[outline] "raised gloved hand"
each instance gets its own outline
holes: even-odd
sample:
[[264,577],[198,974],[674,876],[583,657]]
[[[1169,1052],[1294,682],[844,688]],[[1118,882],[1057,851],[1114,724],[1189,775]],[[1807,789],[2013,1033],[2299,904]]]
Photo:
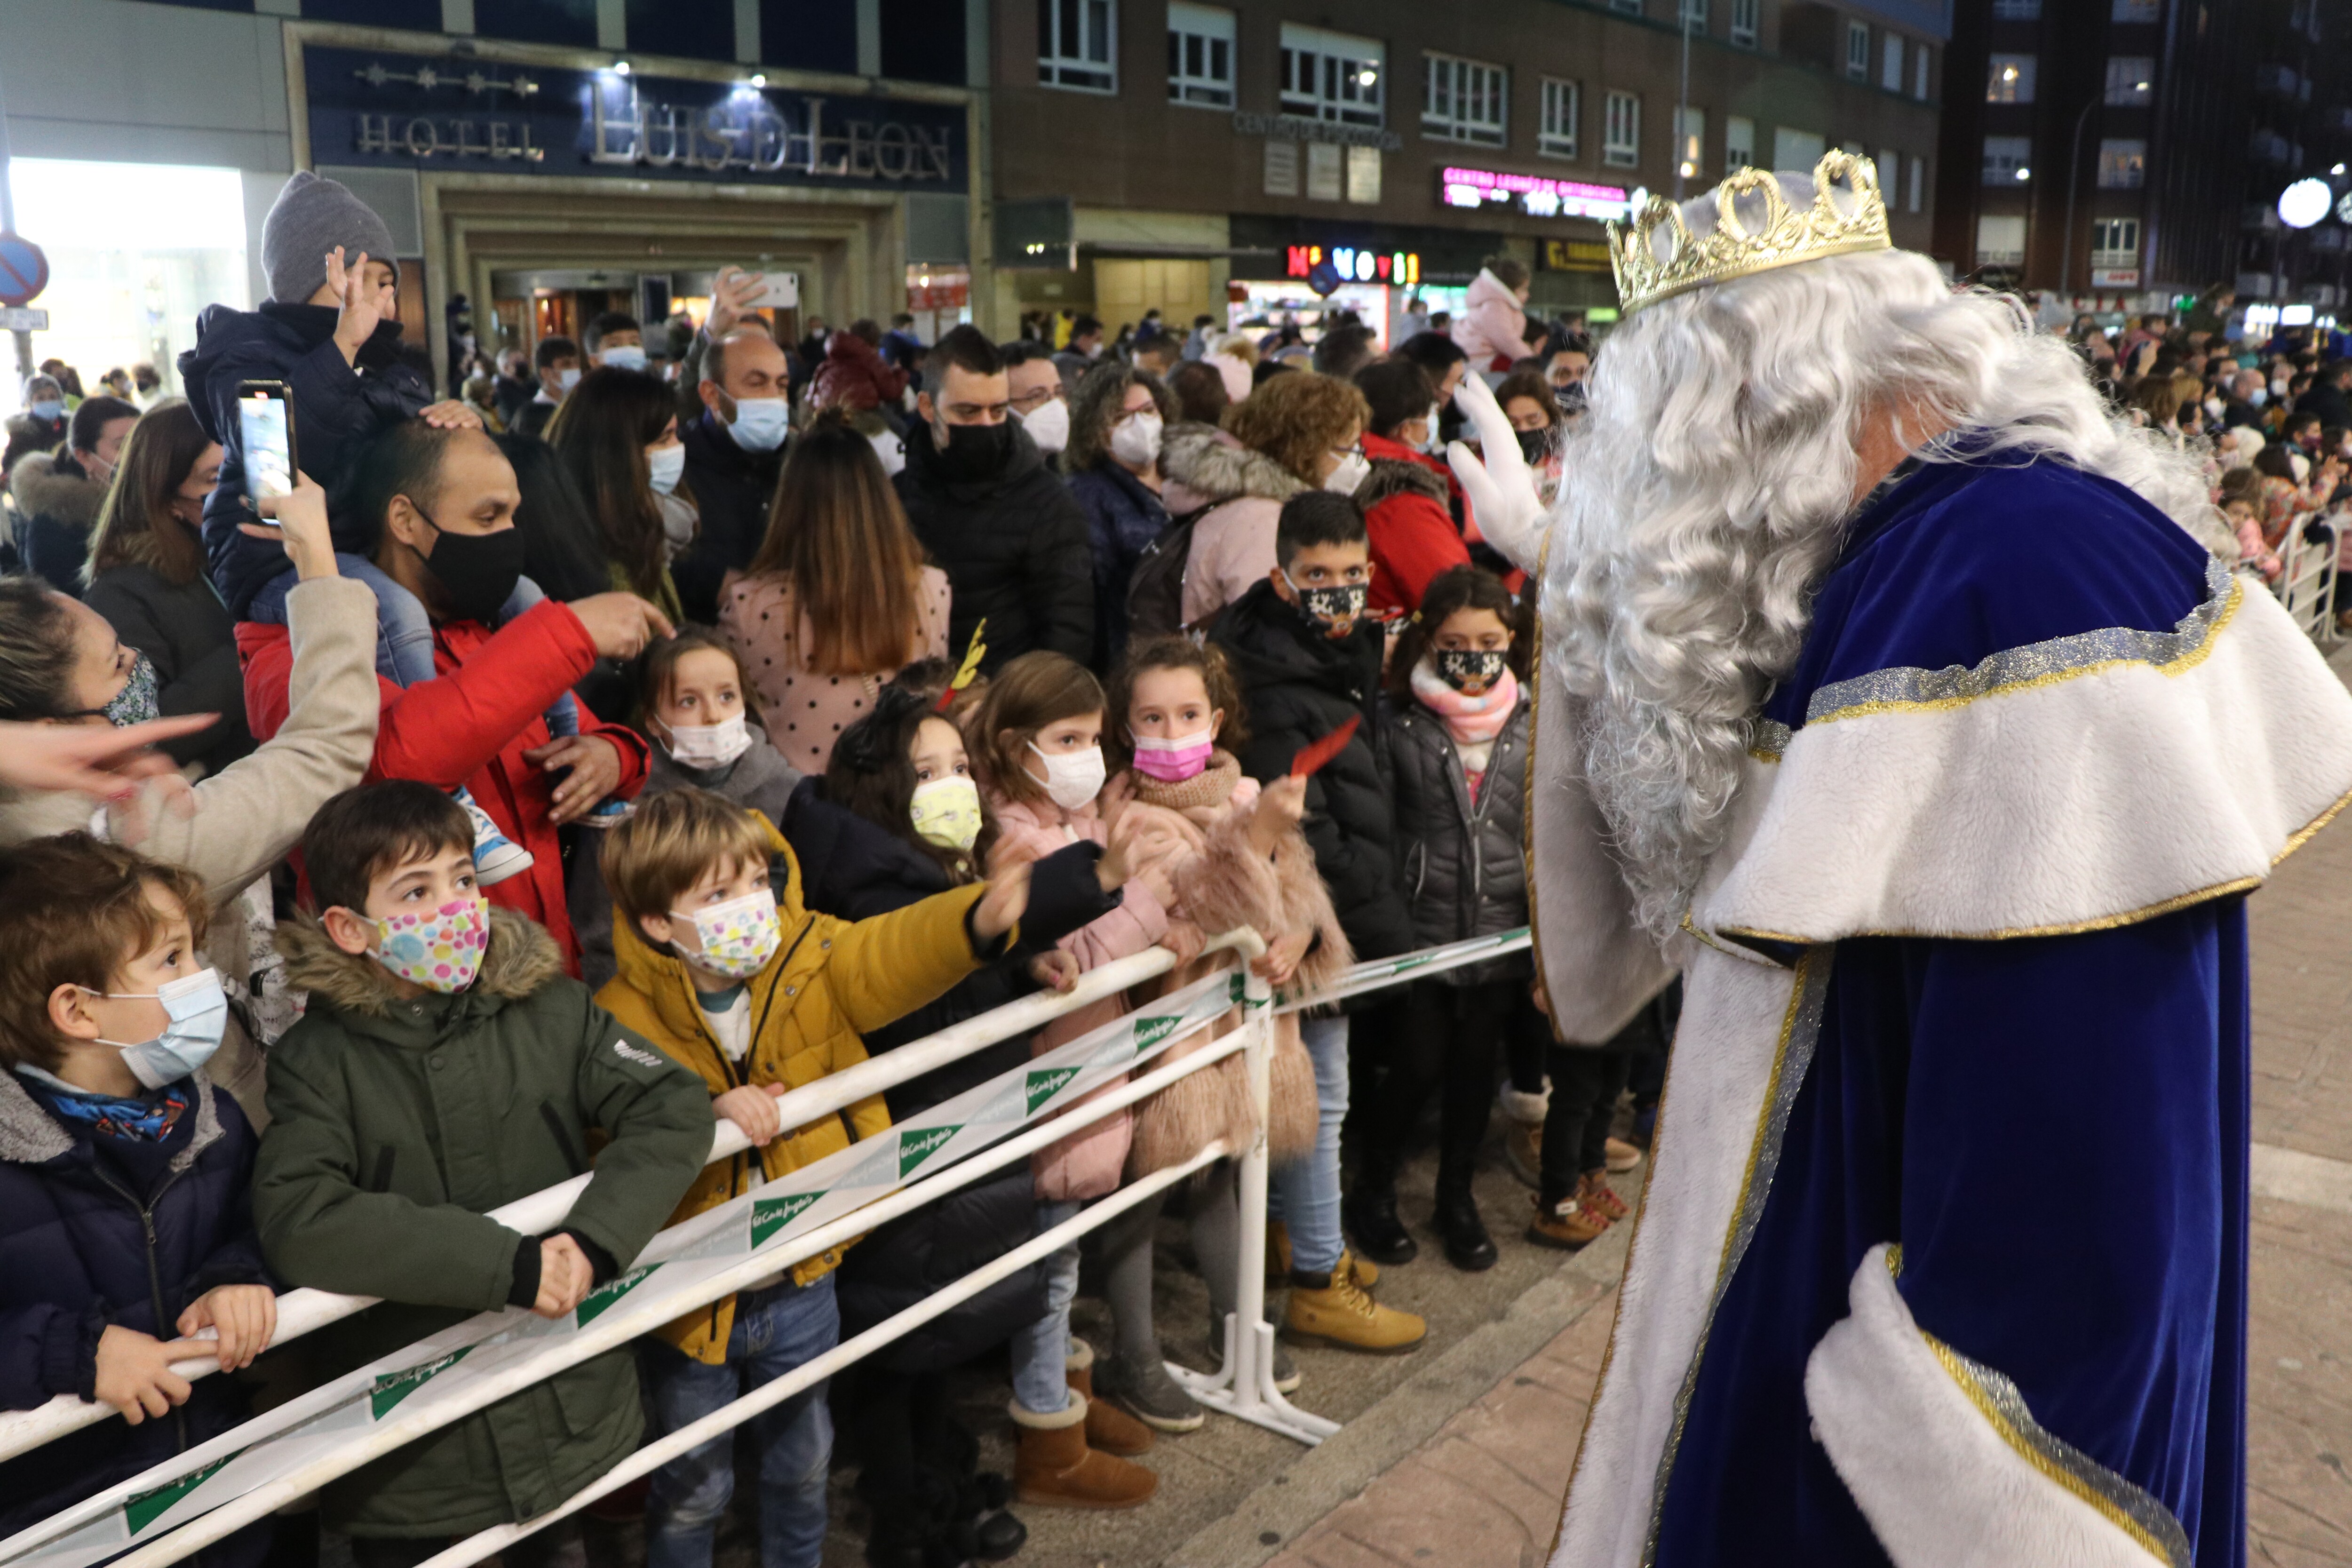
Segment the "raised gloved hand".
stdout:
[[1454,405],[1476,429],[1484,458],[1475,457],[1462,441],[1448,443],[1447,460],[1469,500],[1479,530],[1486,541],[1522,570],[1535,571],[1547,519],[1532,473],[1519,447],[1517,435],[1487,384],[1475,374],[1465,374],[1454,395]]

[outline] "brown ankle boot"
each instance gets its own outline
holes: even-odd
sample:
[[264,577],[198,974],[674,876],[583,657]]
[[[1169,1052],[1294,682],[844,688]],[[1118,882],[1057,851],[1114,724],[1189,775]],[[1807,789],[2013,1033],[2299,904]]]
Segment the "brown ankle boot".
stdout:
[[1093,1402],[1074,1392],[1066,1410],[1045,1415],[1031,1412],[1013,1403],[1010,1411],[1019,1431],[1014,1481],[1015,1499],[1032,1506],[1111,1510],[1139,1507],[1155,1493],[1158,1477],[1153,1471],[1089,1447],[1087,1435],[1087,1415]]
[[1082,1340],[1069,1355],[1065,1374],[1068,1386],[1087,1402],[1086,1436],[1089,1448],[1127,1458],[1149,1451],[1155,1444],[1154,1433],[1144,1424],[1108,1402],[1096,1400],[1092,1379],[1095,1352]]

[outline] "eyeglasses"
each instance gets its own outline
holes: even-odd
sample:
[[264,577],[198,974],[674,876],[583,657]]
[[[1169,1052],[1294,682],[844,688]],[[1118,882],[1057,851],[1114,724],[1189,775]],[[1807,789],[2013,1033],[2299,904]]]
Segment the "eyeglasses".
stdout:
[[1058,384],[1040,387],[1019,395],[1011,399],[1011,408],[1025,416],[1042,406],[1046,401],[1062,399],[1064,395],[1063,390]]

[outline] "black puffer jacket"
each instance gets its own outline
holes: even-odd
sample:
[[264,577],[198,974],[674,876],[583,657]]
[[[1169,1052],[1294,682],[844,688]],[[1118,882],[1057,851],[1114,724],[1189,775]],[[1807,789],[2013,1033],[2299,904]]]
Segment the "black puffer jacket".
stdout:
[[[1528,706],[1523,698],[1496,738],[1475,803],[1470,798],[1459,752],[1441,717],[1410,699],[1392,705],[1389,755],[1393,787],[1402,889],[1409,908],[1415,947],[1433,946],[1513,930],[1529,921],[1522,833],[1528,736]],[[1437,983],[1460,986],[1525,978],[1532,973],[1525,952],[1440,973]]]
[[906,467],[893,480],[918,539],[950,579],[952,590],[949,646],[960,657],[979,620],[988,620],[983,672],[992,672],[1009,659],[1031,651],[1048,648],[1085,664],[1093,652],[1095,584],[1087,518],[1082,507],[1052,471],[1025,431],[1013,426],[1009,457],[1000,476],[982,481],[950,481],[941,474],[929,424],[917,419],[906,434]]
[[671,571],[687,619],[706,626],[717,625],[719,590],[727,572],[746,570],[763,540],[785,448],[761,454],[744,451],[717,417],[706,410],[699,417],[680,424],[680,435],[686,452],[686,478],[698,506],[700,527],[694,542],[671,563]]
[[22,568],[41,577],[60,593],[78,599],[82,595],[82,574],[89,557],[90,537],[107,487],[87,475],[77,460],[62,450],[55,454],[35,452],[21,458],[8,477],[8,489],[16,509],[16,544]]
[[1344,929],[1360,960],[1395,955],[1412,947],[1412,929],[1397,876],[1397,839],[1384,756],[1386,713],[1378,695],[1384,632],[1376,622],[1361,621],[1348,637],[1333,641],[1309,627],[1297,608],[1276,596],[1270,582],[1261,582],[1222,612],[1210,628],[1209,640],[1226,651],[1241,686],[1251,739],[1238,753],[1244,773],[1264,783],[1284,776],[1299,749],[1333,732],[1352,715],[1362,718],[1362,726],[1342,752],[1308,780],[1303,829]]
[[[339,312],[328,307],[268,301],[253,312],[210,305],[197,317],[197,346],[181,354],[178,365],[191,405],[206,434],[226,449],[217,484],[205,503],[204,536],[212,579],[234,619],[245,619],[255,592],[289,570],[281,545],[239,532],[239,524],[257,521],[247,502],[236,402],[241,381],[284,381],[292,395],[295,455],[299,470],[332,491],[350,451],[376,429],[415,416],[434,401],[424,377],[398,360],[402,328],[397,321],[383,321],[358,353],[356,364],[346,362],[332,338]],[[342,515],[333,515],[336,549],[366,555],[375,543]]]

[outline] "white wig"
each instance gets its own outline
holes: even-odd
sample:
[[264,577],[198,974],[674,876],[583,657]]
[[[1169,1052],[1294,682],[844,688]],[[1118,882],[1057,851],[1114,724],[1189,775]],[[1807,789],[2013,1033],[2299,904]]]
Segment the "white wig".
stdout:
[[[1809,623],[1811,595],[1840,548],[1853,509],[1857,435],[1872,410],[1891,410],[1915,428],[1966,433],[1975,450],[2054,458],[2126,485],[2204,542],[2220,533],[2199,472],[2188,459],[2112,415],[2063,342],[2036,333],[2012,299],[1950,288],[1925,257],[1897,250],[1839,255],[1706,286],[1647,306],[1611,336],[1591,374],[1588,414],[1568,439],[1542,604],[1548,677],[1589,700],[1584,763],[1645,926],[1663,940],[1677,926],[1707,859],[1722,843],[1757,712],[1774,681],[1791,668]],[[1703,236],[1717,218],[1712,195],[1685,204],[1685,222]],[[1810,175],[1777,174],[1792,208],[1813,201]]]

